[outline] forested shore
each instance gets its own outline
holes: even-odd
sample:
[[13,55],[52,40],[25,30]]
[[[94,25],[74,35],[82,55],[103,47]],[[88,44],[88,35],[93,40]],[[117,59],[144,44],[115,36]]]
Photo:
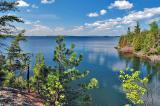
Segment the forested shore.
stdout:
[[137,25],[135,26],[133,31],[132,32],[130,28],[128,28],[127,34],[121,36],[119,42],[118,46],[117,47],[118,51],[125,54],[125,53],[129,53],[133,54],[138,57],[151,60],[153,62],[159,62],[160,60],[160,30],[157,22],[155,21],[154,21],[149,24],[150,28],[147,30],[141,30],[139,23],[137,21]]

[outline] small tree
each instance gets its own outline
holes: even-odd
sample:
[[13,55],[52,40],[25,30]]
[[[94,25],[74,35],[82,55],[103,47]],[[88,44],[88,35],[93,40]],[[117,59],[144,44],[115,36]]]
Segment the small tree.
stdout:
[[19,45],[20,42],[25,40],[25,37],[23,36],[23,32],[19,34],[15,37],[15,38],[11,43],[11,45],[8,49],[8,53],[7,58],[9,62],[8,65],[10,67],[10,71],[11,70],[15,71],[17,69],[22,68],[22,63],[21,65],[22,61],[22,57],[23,55],[22,50]]
[[31,56],[33,56],[29,53],[25,53],[21,55],[23,56],[22,57],[23,65],[22,64],[23,69],[27,71],[27,76],[26,74],[27,82],[27,88],[29,93],[30,91],[30,68]]
[[156,48],[159,44],[159,37],[160,39],[158,32],[159,32],[158,23],[157,25],[156,21],[154,21],[148,25],[150,25],[150,33],[152,37],[152,39],[151,39],[153,43],[152,44],[153,46],[152,47]]
[[88,83],[78,84],[77,83],[75,87],[71,86],[71,82],[72,82],[85,77],[89,72],[87,71],[82,73],[77,69],[76,68],[79,64],[82,59],[82,55],[77,56],[74,50],[75,45],[73,43],[69,49],[67,49],[65,44],[64,42],[64,38],[63,36],[59,36],[56,40],[57,45],[54,51],[54,59],[53,59],[55,63],[54,71],[51,71],[48,75],[42,87],[43,91],[42,90],[43,95],[47,100],[50,106],[52,104],[56,106],[60,106],[64,105],[67,106],[72,105],[77,103],[76,100],[80,101],[82,100],[81,104],[88,103],[88,102],[90,99],[88,95],[86,94],[86,90],[88,90],[97,87],[98,83],[98,82],[95,78],[91,79]]
[[123,34],[120,38],[119,43],[119,48],[123,48],[123,47],[127,46],[128,42],[128,40],[126,36],[124,35]]
[[141,29],[138,21],[137,24],[135,27],[134,32],[137,36],[138,33],[139,35],[141,31]]
[[32,79],[32,81],[33,85],[39,94],[40,94],[41,86],[43,85],[41,85],[43,80],[45,80],[44,76],[45,72],[44,71],[45,69],[45,65],[44,58],[43,54],[39,53],[36,55],[36,63],[33,69],[34,75]]
[[[7,72],[4,73],[7,75],[9,74],[10,76],[10,73],[13,73],[14,77],[13,78],[15,79],[10,81],[12,82],[11,86],[17,88],[21,89],[24,88],[22,89],[26,88],[26,84],[27,84],[26,80],[22,77],[23,74],[26,69],[27,64],[26,59],[27,53],[23,53],[23,51],[20,47],[20,43],[19,45],[20,42],[25,40],[25,37],[23,35],[24,32],[23,32],[19,34],[18,34],[11,43],[10,47],[6,50],[8,50],[8,52],[6,56],[7,57],[6,60],[6,64],[4,68],[2,69]],[[14,72],[17,70],[19,72],[15,74]],[[4,82],[6,82],[5,80]]]
[[158,24],[155,22],[157,21],[154,21],[149,24],[150,28],[150,31],[156,35],[157,33],[158,35],[158,29],[159,31]]
[[132,69],[128,69],[128,67],[125,71],[121,70],[120,73],[119,78],[120,78],[122,82],[122,86],[123,90],[125,93],[127,98],[135,105],[145,104],[145,100],[143,100],[143,96],[148,92],[146,86],[147,82],[148,84],[148,79],[147,77],[143,78],[140,78],[140,71],[135,71]]
[[141,50],[142,46],[143,37],[141,35],[141,31],[140,26],[138,21],[137,24],[135,27],[134,32],[133,43],[132,44],[135,50],[137,51]]

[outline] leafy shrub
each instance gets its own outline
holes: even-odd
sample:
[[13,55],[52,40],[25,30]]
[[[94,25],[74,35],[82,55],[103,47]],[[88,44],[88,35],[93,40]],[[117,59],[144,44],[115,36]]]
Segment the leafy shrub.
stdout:
[[126,96],[133,104],[137,105],[144,104],[144,100],[141,98],[146,94],[147,90],[145,87],[145,86],[148,82],[148,78],[147,77],[143,78],[140,77],[140,71],[136,71],[133,69],[128,69],[128,68],[125,70],[121,70],[120,73],[119,77],[122,83],[122,87],[124,92],[125,92]]

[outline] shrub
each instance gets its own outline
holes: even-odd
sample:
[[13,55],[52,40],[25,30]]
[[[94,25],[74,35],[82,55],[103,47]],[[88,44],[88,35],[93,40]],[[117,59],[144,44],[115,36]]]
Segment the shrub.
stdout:
[[122,87],[124,92],[125,92],[126,96],[133,104],[137,105],[144,104],[145,101],[141,98],[146,94],[147,90],[145,86],[148,82],[148,78],[147,77],[141,78],[140,75],[140,71],[136,71],[133,69],[128,69],[128,68],[125,70],[121,70],[120,73],[119,77],[122,83]]

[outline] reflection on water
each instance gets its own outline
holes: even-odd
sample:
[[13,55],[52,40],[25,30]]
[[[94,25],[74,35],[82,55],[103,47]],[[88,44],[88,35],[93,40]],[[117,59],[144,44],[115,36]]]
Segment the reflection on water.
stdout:
[[[84,80],[88,80],[92,77],[94,77],[98,79],[100,83],[100,87],[97,89],[91,91],[91,93],[93,97],[93,106],[124,106],[124,105],[127,101],[122,91],[120,86],[120,82],[118,78],[118,72],[114,70],[115,68],[119,70],[124,69],[127,67],[131,67],[137,70],[141,70],[142,74],[142,76],[149,76],[150,79],[149,88],[151,88],[152,95],[154,99],[155,104],[153,106],[156,104],[160,104],[159,102],[160,98],[160,68],[158,64],[152,64],[148,62],[132,56],[124,56],[118,53],[116,49],[114,49],[118,42],[119,37],[66,37],[66,43],[68,47],[72,42],[76,44],[76,52],[79,53],[83,54],[84,58],[79,68],[83,71],[83,70],[87,69],[91,70],[89,76]],[[35,62],[35,57],[36,53],[41,52],[44,54],[46,64],[53,66],[52,58],[53,56],[53,50],[55,46],[55,38],[53,37],[28,37],[26,42],[21,43],[21,47],[27,52],[32,52],[33,54],[33,58],[32,67]]]
[[137,70],[140,70],[142,74],[142,77],[147,76],[149,79],[149,84],[147,86],[148,91],[149,89],[148,95],[145,95],[144,100],[146,100],[149,106],[159,106],[160,104],[160,100],[159,102],[160,96],[160,64],[158,63],[154,64],[156,63],[152,63],[148,61],[146,61],[144,60],[133,56],[119,55],[121,59],[121,60],[125,60],[126,65],[127,67],[131,67]]

